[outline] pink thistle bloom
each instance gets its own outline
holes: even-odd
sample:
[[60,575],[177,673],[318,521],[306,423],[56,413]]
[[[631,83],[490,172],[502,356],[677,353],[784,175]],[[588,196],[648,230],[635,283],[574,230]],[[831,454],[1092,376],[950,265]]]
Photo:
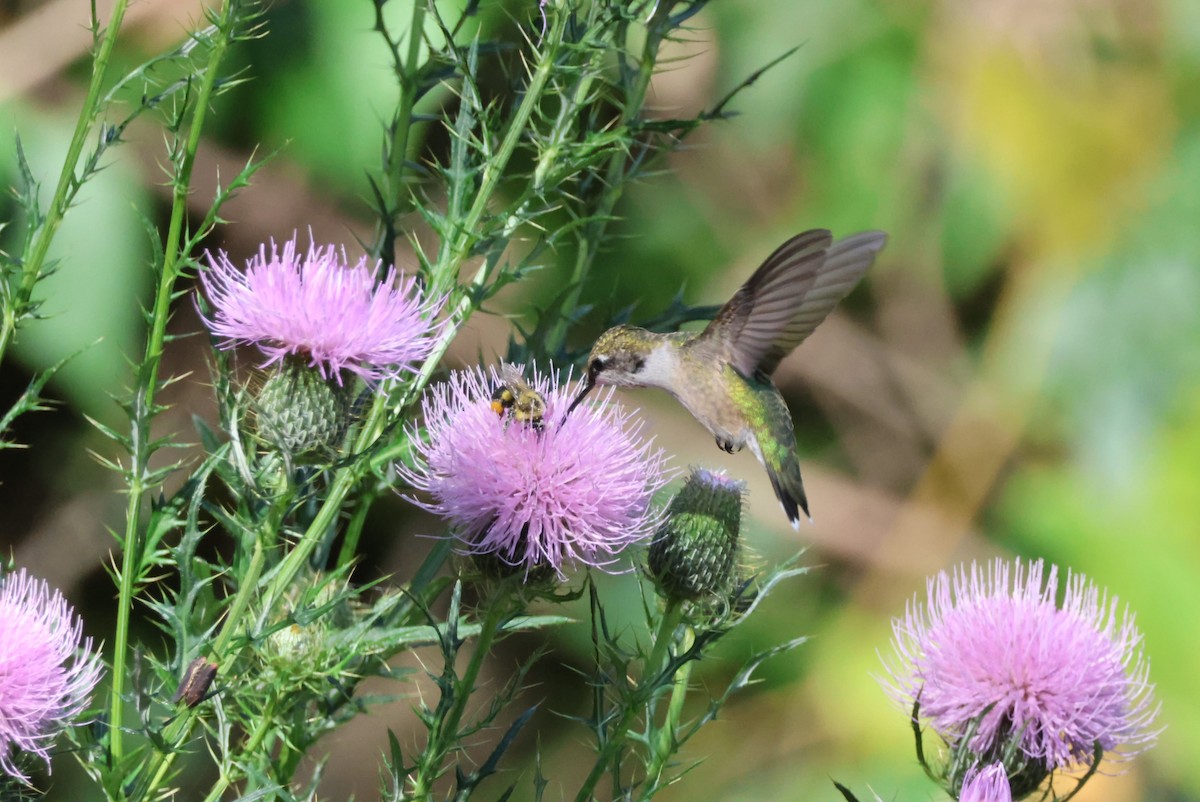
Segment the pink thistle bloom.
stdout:
[[564,388],[553,387],[548,377],[537,375],[528,384],[545,398],[546,406],[540,429],[492,406],[493,392],[503,381],[497,371],[477,368],[454,372],[448,382],[430,389],[422,400],[427,439],[412,431],[417,465],[399,468],[401,478],[432,499],[411,501],[447,520],[464,553],[492,555],[507,564],[530,571],[549,564],[561,577],[565,563],[577,562],[596,567],[607,566],[626,547],[649,536],[661,521],[661,512],[651,511],[651,496],[666,483],[663,454],[640,436],[642,423],[611,401],[611,391],[562,419],[572,399]]
[[994,763],[982,769],[972,768],[966,775],[959,798],[959,802],[1013,802],[1012,792],[1004,766],[1000,763]]
[[253,343],[267,356],[263,368],[292,355],[305,360],[325,378],[342,382],[342,370],[354,373],[371,383],[397,376],[428,356],[439,326],[432,322],[442,302],[423,303],[413,277],[398,280],[393,268],[382,281],[376,280],[377,269],[364,257],[351,267],[343,248],[310,246],[306,255],[298,255],[295,236],[279,249],[272,240],[269,255],[264,244],[244,272],[235,267],[224,252],[208,253],[208,266],[199,273],[200,282],[213,308],[213,316],[203,320],[224,349]]
[[21,781],[29,781],[13,759],[13,748],[39,756],[49,767],[49,752],[53,739],[83,712],[101,675],[102,665],[90,638],[82,640],[82,622],[63,596],[42,581],[31,577],[22,570],[0,578],[0,770]]
[[1050,771],[1093,763],[1096,747],[1126,759],[1152,744],[1159,732],[1147,729],[1157,714],[1140,635],[1129,612],[1119,612],[1117,599],[1106,596],[1082,575],[1068,574],[1062,606],[1055,604],[1059,585],[1056,566],[1044,576],[1042,561],[1011,565],[998,559],[987,568],[961,568],[951,577],[942,572],[928,582],[926,605],[910,602],[903,618],[892,621],[896,661],[887,666],[892,682],[885,682],[892,696],[909,709],[918,701],[920,714],[953,749],[962,745],[986,761],[998,760],[1006,744],[1015,740],[1021,753]]

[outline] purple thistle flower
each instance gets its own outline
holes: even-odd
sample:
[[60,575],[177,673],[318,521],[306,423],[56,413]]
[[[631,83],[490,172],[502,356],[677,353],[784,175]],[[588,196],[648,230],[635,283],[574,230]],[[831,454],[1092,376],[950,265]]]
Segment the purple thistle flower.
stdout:
[[959,798],[959,802],[1013,802],[1012,793],[1004,766],[1000,763],[993,763],[982,769],[972,768],[966,775]]
[[272,240],[269,255],[264,244],[243,272],[235,267],[224,252],[208,253],[208,265],[198,277],[213,307],[213,316],[203,320],[213,334],[222,340],[222,349],[242,344],[255,344],[267,357],[264,368],[290,355],[304,359],[324,377],[341,383],[343,370],[355,373],[369,383],[395,377],[430,355],[433,334],[441,327],[432,322],[442,302],[423,302],[413,277],[398,280],[393,267],[381,283],[376,277],[377,269],[364,257],[351,267],[343,248],[310,246],[306,256],[298,256],[295,236],[279,249]]
[[970,571],[960,568],[951,579],[944,571],[928,582],[926,606],[911,601],[903,618],[892,621],[897,660],[888,666],[890,694],[909,709],[918,701],[921,717],[929,719],[934,730],[954,749],[964,747],[988,761],[999,759],[1006,744],[1015,741],[1021,754],[1050,771],[1093,763],[1097,745],[1107,753],[1122,747],[1114,758],[1128,758],[1152,744],[1158,733],[1148,729],[1157,713],[1139,633],[1129,612],[1119,613],[1117,600],[1102,593],[1082,575],[1068,574],[1063,604],[1057,606],[1058,573],[1053,565],[1044,578],[1042,561],[1012,566],[998,559],[985,570],[972,563]]
[[81,652],[82,622],[63,596],[42,581],[31,577],[22,570],[0,579],[0,770],[23,781],[29,780],[13,760],[13,747],[38,756],[49,765],[49,750],[53,739],[85,709],[103,670],[99,656],[93,652],[91,638],[83,639]]
[[608,566],[625,547],[650,535],[661,520],[661,512],[651,511],[651,496],[666,483],[663,453],[640,437],[641,423],[610,401],[612,392],[562,418],[572,399],[565,389],[555,388],[546,376],[537,375],[528,384],[546,400],[540,429],[492,406],[493,391],[504,381],[494,368],[488,373],[476,368],[453,373],[448,382],[430,389],[422,401],[427,440],[414,431],[412,437],[417,454],[416,466],[399,468],[401,477],[433,500],[413,502],[447,520],[464,553],[495,556],[505,564],[530,571],[548,565],[561,576],[566,562],[579,562],[596,567]]

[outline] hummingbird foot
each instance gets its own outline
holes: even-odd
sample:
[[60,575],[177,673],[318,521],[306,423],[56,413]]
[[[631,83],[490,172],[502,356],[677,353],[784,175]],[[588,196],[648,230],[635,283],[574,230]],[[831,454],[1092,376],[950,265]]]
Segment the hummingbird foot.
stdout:
[[732,454],[739,450],[741,446],[737,444],[732,440],[718,436],[714,439],[718,447],[727,453]]

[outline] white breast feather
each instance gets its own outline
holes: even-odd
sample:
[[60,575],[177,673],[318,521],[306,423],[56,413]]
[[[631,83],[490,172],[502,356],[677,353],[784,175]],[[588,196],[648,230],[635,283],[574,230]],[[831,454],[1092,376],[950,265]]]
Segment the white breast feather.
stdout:
[[641,371],[637,375],[638,381],[647,386],[665,388],[671,387],[674,383],[674,375],[678,362],[678,358],[669,345],[661,344],[654,348],[648,355]]

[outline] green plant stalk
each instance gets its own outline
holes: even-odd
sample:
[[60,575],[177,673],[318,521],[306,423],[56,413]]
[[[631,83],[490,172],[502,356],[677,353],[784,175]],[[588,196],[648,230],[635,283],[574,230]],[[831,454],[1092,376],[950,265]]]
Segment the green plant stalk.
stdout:
[[[363,474],[362,460],[338,471],[322,506],[305,532],[285,557],[264,593],[264,611],[271,611],[306,563],[328,529],[335,521],[340,512],[342,504]],[[367,433],[365,425],[357,440],[356,445],[369,446],[372,441],[363,442]],[[373,416],[380,407],[377,403],[372,412]]]
[[[257,720],[255,727],[245,745],[241,750],[241,754],[252,754],[260,748],[275,723],[275,711],[270,705]],[[222,771],[208,794],[204,797],[204,802],[218,802],[226,790],[238,778],[231,776],[228,772]],[[272,702],[278,701],[273,698]]]
[[[226,619],[211,649],[210,655],[218,665],[226,665],[225,657],[231,641],[240,629],[240,624],[257,589],[259,580],[265,564],[265,553],[264,540],[278,529],[290,500],[290,495],[274,503],[264,525],[254,538],[254,545],[246,571],[242,578]],[[156,798],[157,791],[173,764],[177,751],[157,754],[150,772],[150,780],[136,798],[150,800]],[[168,744],[176,744],[189,733],[197,708],[187,706],[164,731],[163,740]]]
[[[411,133],[411,120],[415,102],[416,88],[415,77],[424,28],[426,9],[424,0],[413,0],[413,10],[409,31],[408,48],[399,76],[401,96],[393,123],[395,130],[387,167],[387,174],[393,194],[393,215],[399,210],[403,193],[404,172]],[[376,244],[376,258],[385,258],[384,249],[392,244],[385,241],[391,228],[390,224],[382,221]],[[385,260],[390,264],[393,259],[392,253],[388,253]]]
[[[575,802],[590,802],[600,779],[624,747],[627,734],[639,711],[636,706],[630,705],[625,710],[621,718],[601,747],[591,770],[575,797]],[[664,611],[655,635],[655,639],[651,653],[645,664],[641,687],[634,694],[635,699],[641,697],[650,678],[657,679],[668,664],[669,656],[668,649],[674,639],[674,632],[682,618],[682,605],[676,601],[670,601]]]
[[408,48],[401,80],[402,95],[397,117],[399,124],[391,157],[392,177],[398,196],[402,187],[404,170],[411,131],[411,118],[415,101],[416,87],[414,79],[424,30],[425,6],[423,0],[414,0],[412,17],[409,30]]
[[[336,474],[329,493],[316,517],[287,558],[267,594],[268,609],[272,606],[280,591],[288,586],[312,553],[319,540],[338,514],[344,501],[363,474],[363,469],[356,464],[343,468]],[[400,78],[401,90],[400,107],[397,112],[395,138],[389,160],[388,173],[398,199],[402,190],[404,165],[408,147],[415,94],[413,79],[419,54],[426,11],[423,0],[413,0],[413,13],[409,30],[408,50]],[[371,409],[354,442],[354,453],[363,453],[372,446],[385,429],[388,417],[388,392],[384,391],[376,395]],[[406,394],[407,398],[415,397],[428,382],[434,368],[470,311],[462,309],[463,319],[446,324],[433,353],[426,362],[415,386]],[[358,531],[352,526],[338,556],[338,566],[344,565],[353,556],[357,548]],[[378,247],[382,248],[382,238]]]
[[566,14],[556,13],[545,40],[551,44],[543,49],[523,98],[515,111],[499,147],[485,164],[478,192],[461,225],[456,226],[457,233],[439,256],[439,280],[453,280],[477,237],[475,230],[483,216],[512,156],[525,132],[534,111],[537,107],[555,66],[556,44],[561,40]]
[[[367,460],[359,459],[337,471],[322,506],[308,528],[282,562],[265,594],[265,609],[269,611],[311,556],[324,534],[340,514],[343,503],[368,469]],[[389,414],[389,394],[385,386],[375,397],[368,413],[354,439],[352,453],[365,454],[385,430]],[[406,398],[415,397],[430,379],[437,363],[466,319],[456,320],[454,316],[464,309],[470,310],[470,296],[464,298],[448,323],[444,326],[434,349],[406,394]],[[485,277],[481,268],[474,281],[481,282]]]
[[592,58],[593,66],[583,73],[582,77],[577,83],[570,101],[562,104],[548,139],[548,144],[539,156],[538,163],[533,173],[533,192],[538,194],[544,189],[546,176],[550,174],[562,147],[570,133],[575,127],[579,112],[590,92],[596,76],[597,67],[595,63],[603,59],[603,54],[598,51]]
[[346,527],[346,533],[336,561],[336,567],[341,568],[354,559],[357,550],[357,546],[368,514],[372,505],[379,495],[379,491],[373,487],[359,499]]
[[92,64],[92,74],[87,93],[76,124],[51,202],[38,235],[23,264],[21,280],[10,304],[4,310],[3,320],[0,324],[0,363],[14,335],[17,323],[17,313],[27,305],[42,271],[51,243],[66,213],[67,200],[75,180],[75,170],[98,109],[103,85],[129,0],[116,0]]
[[[594,259],[601,239],[623,191],[625,166],[628,155],[622,151],[611,155],[605,171],[604,191],[590,222],[578,238],[579,246],[568,286],[570,290],[564,299],[559,318],[547,337],[547,348],[550,353],[561,351],[565,341],[567,327],[581,295],[583,279]],[[661,3],[648,25],[636,82],[626,97],[621,116],[621,125],[627,126],[641,113],[657,61],[657,52],[662,40],[662,34],[652,27],[664,14],[669,13],[671,3]]]
[[[660,779],[663,771],[678,745],[676,738],[688,690],[688,686],[693,663],[689,661],[680,667],[675,675],[669,705],[662,725],[658,730],[652,746],[651,760],[647,771],[648,783],[642,796],[642,800],[650,799],[660,786]],[[692,626],[686,626],[679,649],[685,651],[691,648],[695,638]]]
[[[140,562],[139,524],[144,495],[151,488],[143,482],[150,451],[146,438],[140,436],[141,416],[152,417],[159,372],[174,285],[180,274],[180,243],[182,238],[190,180],[204,122],[212,96],[219,67],[228,48],[229,38],[224,34],[232,16],[232,3],[228,0],[222,4],[219,32],[207,62],[205,72],[196,97],[189,135],[174,183],[171,218],[164,248],[163,264],[155,299],[143,362],[139,370],[137,407],[133,424],[135,445],[127,507],[114,650],[110,704],[110,752],[115,763],[123,756],[122,725],[129,624],[135,592],[133,579]],[[149,424],[147,419],[145,426],[148,434]]]
[[441,773],[441,769],[446,753],[455,747],[459,729],[477,679],[486,658],[509,613],[509,606],[503,598],[492,598],[487,606],[488,611],[480,629],[475,648],[466,670],[456,685],[454,702],[448,714],[434,725],[416,768],[410,798],[419,802],[429,802],[432,798],[433,785]]

